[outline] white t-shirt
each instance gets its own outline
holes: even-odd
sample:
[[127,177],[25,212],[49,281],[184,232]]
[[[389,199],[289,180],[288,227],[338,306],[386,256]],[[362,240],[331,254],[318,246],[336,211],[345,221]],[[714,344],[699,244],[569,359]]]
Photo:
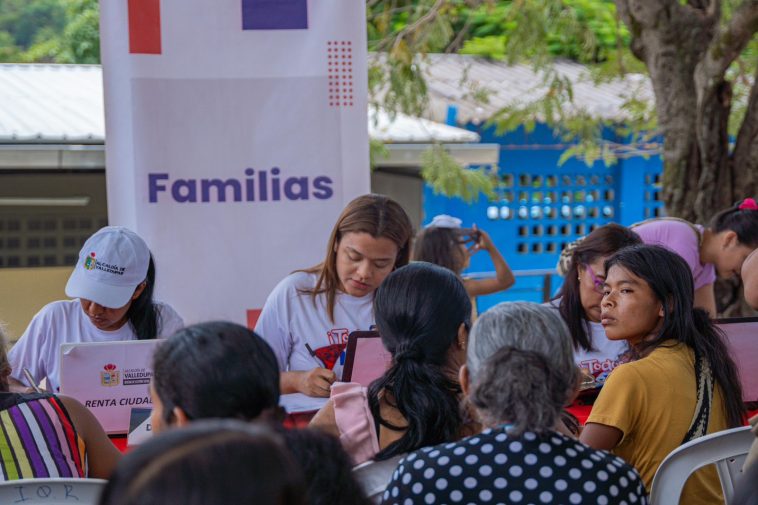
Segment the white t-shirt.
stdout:
[[[315,297],[301,291],[314,288],[318,275],[302,272],[296,272],[286,277],[276,286],[267,299],[254,330],[273,348],[280,371],[298,371],[311,370],[318,367],[332,368],[337,375],[337,380],[341,379],[342,367],[339,356],[347,343],[348,336],[352,331],[371,330],[375,323],[373,313],[373,292],[360,298],[341,293],[336,295],[333,322],[329,318],[326,306],[326,294],[321,294]],[[320,409],[326,402],[328,398],[314,398],[298,393],[283,395],[280,403],[289,412],[300,412]],[[311,355],[306,344],[318,355]]]
[[592,345],[595,351],[588,351],[580,347],[574,350],[575,363],[581,368],[588,369],[590,373],[594,376],[597,384],[602,385],[611,371],[623,362],[623,355],[627,353],[629,349],[627,341],[623,340],[614,341],[608,339],[601,324],[596,322],[586,321],[590,327],[590,333]]
[[[612,370],[624,361],[624,356],[630,349],[626,340],[613,341],[608,339],[601,323],[583,320],[584,325],[589,325],[591,343],[595,350],[588,351],[581,347],[574,347],[574,355],[575,363],[581,368],[587,369],[594,376],[598,386],[603,384]],[[549,302],[550,306],[558,310],[561,298]]]
[[[117,341],[137,340],[129,322],[115,331],[103,331],[94,326],[84,312],[78,299],[52,302],[41,309],[34,317],[24,333],[8,354],[9,362],[12,368],[12,377],[24,383],[28,383],[22,370],[27,367],[37,384],[46,377],[48,391],[59,393],[60,385],[60,365],[59,356],[61,344],[68,343]],[[156,302],[159,313],[158,328],[158,336],[169,336],[184,326],[182,319],[171,306],[160,302]]]

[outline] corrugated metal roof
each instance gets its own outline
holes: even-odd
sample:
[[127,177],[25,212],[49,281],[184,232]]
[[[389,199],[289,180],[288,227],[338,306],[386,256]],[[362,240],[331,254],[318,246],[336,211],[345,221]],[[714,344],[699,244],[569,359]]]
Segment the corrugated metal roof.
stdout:
[[[0,64],[0,143],[103,143],[105,138],[103,97],[101,67],[96,65],[12,64]],[[372,109],[368,119],[370,137],[389,143],[429,143],[438,142],[449,143],[476,142],[480,139],[476,133],[423,119],[400,114],[392,118],[385,112]]]
[[400,113],[393,118],[386,111],[369,107],[369,138],[387,143],[431,143],[435,142],[452,143],[478,142],[481,138],[477,133],[425,119],[417,118]]
[[[516,104],[528,104],[541,97],[547,89],[543,82],[543,75],[535,71],[531,66],[523,64],[511,65],[474,56],[447,54],[430,54],[426,60],[419,60],[422,71],[426,77],[430,101],[426,117],[436,121],[445,121],[449,104],[458,106],[458,123],[485,121],[502,108]],[[558,75],[565,77],[572,83],[574,103],[563,105],[572,109],[585,111],[593,116],[605,119],[623,121],[628,115],[621,107],[631,95],[648,100],[654,99],[648,77],[640,74],[629,74],[623,78],[600,84],[594,83],[586,66],[568,61],[556,61],[554,69]],[[476,89],[487,95],[487,103],[476,100]],[[372,55],[380,60],[383,55]]]
[[[101,66],[95,65],[11,64],[0,64],[0,142],[103,143],[105,138]],[[420,64],[427,79],[430,103],[426,116],[433,121],[445,122],[449,104],[458,106],[458,122],[484,121],[503,107],[517,103],[528,103],[540,97],[545,90],[541,75],[528,65],[512,65],[472,56],[432,54]],[[588,67],[568,61],[557,61],[555,71],[572,82],[574,103],[571,107],[605,119],[622,120],[627,116],[621,105],[634,92],[640,97],[652,99],[652,92],[648,78],[635,73],[609,83],[595,84],[589,76]],[[475,142],[479,138],[473,133],[399,114],[393,121],[382,111],[375,122],[369,117],[370,137],[387,142]],[[484,91],[488,98],[486,103],[476,100],[474,90]]]
[[104,123],[101,67],[92,65],[12,64],[0,64],[0,142],[51,142],[74,143],[102,143],[104,139]]

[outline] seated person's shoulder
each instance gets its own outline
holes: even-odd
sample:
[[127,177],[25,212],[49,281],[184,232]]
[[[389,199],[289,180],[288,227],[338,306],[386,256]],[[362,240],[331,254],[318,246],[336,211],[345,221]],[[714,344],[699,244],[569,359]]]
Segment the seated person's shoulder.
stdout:
[[62,325],[73,324],[84,316],[81,306],[78,300],[62,300],[49,303],[40,309],[35,315],[27,328],[25,334],[34,335],[43,335],[49,331],[57,330]]
[[165,302],[157,301],[156,300],[155,305],[158,316],[159,325],[158,336],[163,337],[168,337],[180,329],[184,328],[184,322],[182,318],[174,308]]
[[312,289],[315,285],[318,279],[318,274],[302,271],[297,271],[290,274],[281,281],[277,287],[277,289],[282,288],[289,290],[295,290]]
[[60,300],[49,303],[42,308],[35,317],[53,317],[62,315],[68,317],[73,316],[77,316],[83,313],[79,300],[75,299],[71,300]]
[[296,271],[283,278],[274,288],[268,296],[267,302],[275,300],[281,303],[295,297],[301,296],[314,288],[319,277],[315,274],[302,271]]

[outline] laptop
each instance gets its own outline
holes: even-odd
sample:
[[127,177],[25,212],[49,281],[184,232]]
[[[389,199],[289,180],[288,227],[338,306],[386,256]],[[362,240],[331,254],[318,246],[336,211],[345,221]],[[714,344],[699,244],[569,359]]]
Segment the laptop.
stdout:
[[382,376],[392,363],[392,355],[385,349],[378,331],[355,331],[349,334],[342,377],[342,382],[355,382],[367,387],[375,380]]
[[730,318],[713,320],[716,324],[725,334],[732,358],[736,364],[743,391],[743,401],[748,402],[758,402],[758,317],[749,317],[745,318]]
[[152,356],[160,340],[145,340],[109,342],[69,343],[61,345],[60,368],[61,393],[77,399],[95,415],[107,434],[126,434],[129,430],[132,409],[153,409],[149,391],[149,384],[152,378]]

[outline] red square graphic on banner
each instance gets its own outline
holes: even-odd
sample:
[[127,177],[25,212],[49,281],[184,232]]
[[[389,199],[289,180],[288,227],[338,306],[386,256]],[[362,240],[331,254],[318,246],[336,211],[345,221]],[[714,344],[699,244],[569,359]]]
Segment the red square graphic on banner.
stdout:
[[161,54],[160,0],[128,0],[129,49],[130,54]]
[[260,316],[262,309],[247,309],[247,327],[252,330],[254,329],[258,319]]

